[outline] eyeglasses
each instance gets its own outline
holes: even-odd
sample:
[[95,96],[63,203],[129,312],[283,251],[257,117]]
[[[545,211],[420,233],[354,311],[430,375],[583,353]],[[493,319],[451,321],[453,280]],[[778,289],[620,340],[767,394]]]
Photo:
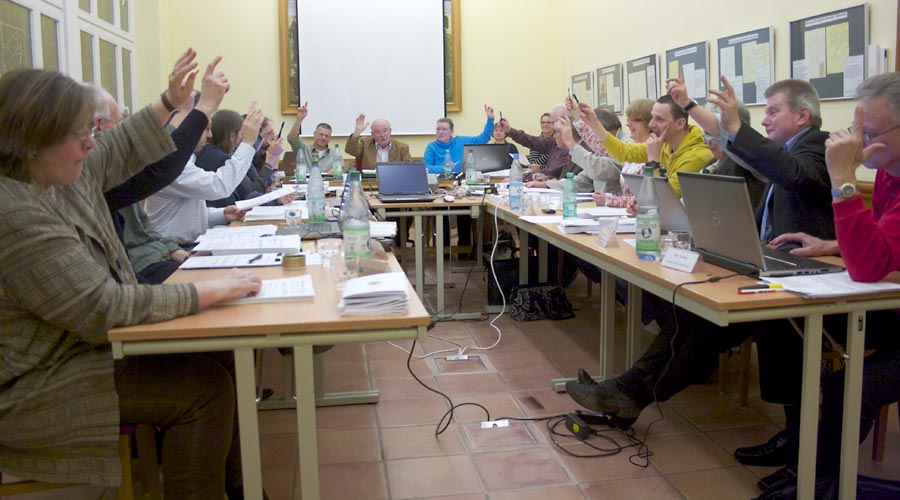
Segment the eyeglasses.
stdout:
[[[872,143],[874,140],[895,130],[900,129],[900,123],[890,128],[881,132],[874,134],[868,133],[863,130],[863,143],[867,145]],[[854,126],[852,124],[848,129],[849,133],[854,133]]]
[[98,126],[94,126],[86,130],[81,130],[83,131],[72,133],[73,137],[79,140],[83,141],[89,138],[95,138],[98,131]]

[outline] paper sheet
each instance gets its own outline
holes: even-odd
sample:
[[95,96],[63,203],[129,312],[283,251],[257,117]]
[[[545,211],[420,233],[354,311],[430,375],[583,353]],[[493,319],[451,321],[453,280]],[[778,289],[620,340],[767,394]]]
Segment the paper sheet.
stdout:
[[239,209],[244,210],[259,206],[287,195],[296,192],[295,188],[291,186],[285,186],[277,190],[274,190],[261,196],[246,200],[238,200],[235,204]]

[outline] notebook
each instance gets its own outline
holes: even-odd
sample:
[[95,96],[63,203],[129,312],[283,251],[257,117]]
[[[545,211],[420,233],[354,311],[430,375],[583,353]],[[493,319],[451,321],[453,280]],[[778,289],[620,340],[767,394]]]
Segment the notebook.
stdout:
[[738,272],[766,277],[830,273],[844,271],[843,267],[793,255],[785,251],[773,250],[761,245],[753,211],[744,179],[740,177],[679,172],[679,180],[685,200],[685,209],[690,220],[695,249],[702,254],[707,262]]
[[[655,184],[659,203],[660,223],[660,228],[664,231],[690,231],[691,229],[687,214],[683,205],[668,182],[666,178],[660,177],[652,177]],[[622,174],[627,185],[634,195],[638,195],[643,178],[643,176],[632,174]]]
[[512,158],[509,154],[509,144],[465,144],[463,149],[464,159],[468,157],[468,151],[473,151],[475,162],[476,170],[483,173],[494,172],[510,168]]
[[385,163],[376,163],[376,173],[379,191],[378,198],[384,203],[399,202],[414,202],[418,201],[429,202],[435,200],[429,189],[427,178],[427,170],[424,163]]

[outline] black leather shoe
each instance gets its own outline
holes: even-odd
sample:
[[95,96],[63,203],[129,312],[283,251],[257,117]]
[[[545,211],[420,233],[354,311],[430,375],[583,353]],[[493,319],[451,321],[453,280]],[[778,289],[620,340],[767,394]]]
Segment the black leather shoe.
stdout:
[[764,444],[748,447],[737,448],[734,453],[734,457],[741,463],[745,465],[766,466],[774,466],[785,465],[789,463],[793,464],[796,462],[798,451],[798,443],[796,439],[785,431],[780,431]]
[[[793,478],[777,483],[771,488],[763,492],[756,500],[797,500],[797,482],[796,477]],[[832,477],[817,477],[814,486],[814,494],[813,498],[817,500],[835,500],[839,497],[837,493],[838,487],[838,480]]]
[[777,470],[773,473],[762,478],[758,481],[757,486],[762,492],[770,489],[777,484],[787,481],[792,480],[796,481],[797,474],[797,470],[795,466],[788,466]]
[[625,394],[619,390],[614,379],[610,379],[601,382],[585,383],[570,381],[566,383],[566,391],[576,403],[590,410],[603,412],[609,416],[612,424],[621,429],[628,429],[640,415],[641,409]]
[[579,368],[577,375],[577,381],[582,384],[591,385],[597,385],[597,383],[593,377],[589,374],[583,368]]

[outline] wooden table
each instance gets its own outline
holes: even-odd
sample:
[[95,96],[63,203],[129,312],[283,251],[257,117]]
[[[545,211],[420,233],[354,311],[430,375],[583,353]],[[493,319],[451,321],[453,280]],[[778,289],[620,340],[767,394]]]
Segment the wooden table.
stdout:
[[481,317],[481,312],[469,313],[442,314],[445,309],[444,276],[444,238],[443,231],[444,217],[455,215],[468,215],[477,221],[476,228],[477,241],[476,250],[476,264],[481,265],[483,250],[480,237],[484,221],[480,218],[483,196],[458,198],[453,202],[446,202],[440,197],[432,202],[417,202],[383,203],[374,195],[369,197],[370,208],[376,210],[381,217],[401,217],[401,222],[398,232],[401,242],[400,252],[405,264],[405,242],[408,229],[406,221],[408,217],[413,217],[416,229],[414,238],[415,254],[415,287],[420,300],[424,300],[424,268],[425,264],[423,234],[425,218],[433,218],[435,223],[436,275],[437,300],[436,319],[468,319]]
[[[823,314],[848,314],[847,335],[841,469],[841,498],[854,498],[858,455],[858,433],[860,414],[866,311],[900,308],[900,293],[887,293],[831,298],[809,299],[790,293],[739,295],[736,290],[740,286],[754,284],[756,280],[746,277],[734,277],[720,282],[684,286],[678,289],[674,303],[720,326],[743,322],[800,317],[805,317],[802,389],[798,498],[813,499],[814,488],[818,416]],[[628,366],[640,356],[641,304],[642,289],[672,302],[674,289],[680,283],[705,280],[712,276],[727,276],[733,272],[705,263],[699,263],[692,274],[662,267],[658,262],[637,260],[634,247],[624,242],[621,234],[615,246],[603,248],[596,243],[596,236],[584,234],[564,234],[557,229],[556,224],[534,224],[524,221],[506,206],[499,206],[493,197],[484,204],[488,211],[519,228],[524,233],[532,234],[602,269],[600,335],[601,339],[600,372],[604,378],[613,377],[615,277],[624,278],[629,284],[627,315],[628,323],[626,352]],[[527,265],[520,266],[520,279],[527,279]],[[554,380],[557,389],[564,380]]]
[[[213,307],[193,315],[155,324],[139,325],[111,330],[109,336],[115,358],[132,355],[178,353],[231,350],[235,353],[236,384],[245,493],[249,499],[262,499],[262,485],[254,369],[254,349],[288,347],[293,348],[297,407],[297,428],[302,499],[319,499],[318,464],[315,415],[316,399],[312,347],[316,345],[414,339],[424,340],[429,315],[414,294],[410,293],[410,305],[406,313],[398,316],[340,317],[336,306],[341,295],[334,288],[330,272],[318,266],[309,266],[304,270],[291,272],[276,268],[257,268],[253,270],[267,280],[305,273],[312,275],[316,294],[313,300]],[[169,282],[195,281],[221,275],[222,270],[176,271]],[[399,264],[390,256],[392,270],[399,271]]]

